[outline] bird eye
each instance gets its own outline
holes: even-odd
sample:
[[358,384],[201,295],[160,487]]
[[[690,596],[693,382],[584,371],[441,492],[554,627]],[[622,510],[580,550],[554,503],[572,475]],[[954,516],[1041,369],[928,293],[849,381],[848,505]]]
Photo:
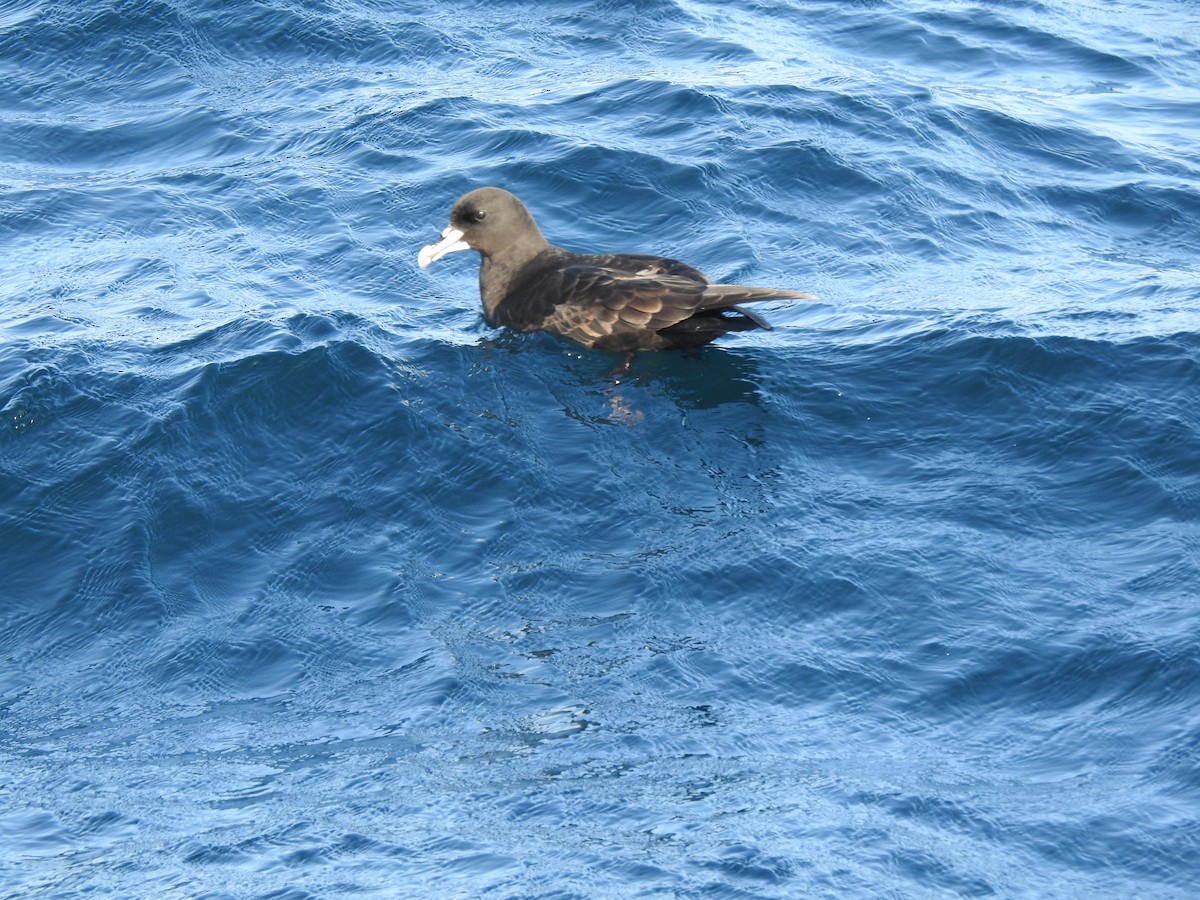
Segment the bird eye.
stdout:
[[452,222],[456,222],[463,227],[470,225],[476,225],[482,222],[486,218],[487,212],[479,207],[463,206],[465,207],[455,209],[452,214]]

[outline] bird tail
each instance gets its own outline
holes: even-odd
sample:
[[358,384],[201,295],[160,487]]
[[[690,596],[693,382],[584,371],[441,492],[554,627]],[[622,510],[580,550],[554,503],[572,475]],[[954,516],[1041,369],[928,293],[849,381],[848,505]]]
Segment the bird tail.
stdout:
[[773,330],[773,326],[763,318],[747,309],[737,305],[733,305],[726,308],[750,320],[754,325],[761,329],[769,331]]
[[699,309],[733,308],[736,304],[783,299],[811,300],[816,299],[814,295],[796,291],[735,285],[717,284],[704,285]]

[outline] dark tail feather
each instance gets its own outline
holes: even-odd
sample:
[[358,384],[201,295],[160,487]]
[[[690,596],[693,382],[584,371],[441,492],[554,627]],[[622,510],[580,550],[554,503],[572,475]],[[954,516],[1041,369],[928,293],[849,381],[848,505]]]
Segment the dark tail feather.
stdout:
[[[773,330],[773,326],[759,315],[741,307],[734,305],[727,308],[740,314],[753,322],[758,328],[769,331]],[[743,329],[729,329],[732,330],[745,330]]]
[[669,340],[671,348],[682,349],[698,347],[708,343],[728,332],[740,332],[761,329],[771,330],[771,326],[759,316],[750,314],[740,308],[731,306],[723,309],[704,310],[681,322],[659,331],[659,335]]
[[787,299],[806,300],[816,299],[813,295],[796,291],[745,286],[737,285],[712,284],[704,286],[699,309],[735,308],[735,304]]

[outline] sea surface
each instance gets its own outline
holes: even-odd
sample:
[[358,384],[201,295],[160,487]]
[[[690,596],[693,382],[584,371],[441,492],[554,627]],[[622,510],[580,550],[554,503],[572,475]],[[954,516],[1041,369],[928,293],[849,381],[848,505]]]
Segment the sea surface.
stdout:
[[[7,898],[1194,898],[1200,881],[1200,4],[1180,0],[506,2],[1,0],[0,5],[0,896]],[[809,291],[820,299],[759,305],[775,330],[728,336],[699,352],[640,354],[631,366],[545,335],[494,331],[481,320],[474,252],[416,267],[460,193],[493,183],[519,194],[551,240],[574,250],[672,254],[720,280]]]

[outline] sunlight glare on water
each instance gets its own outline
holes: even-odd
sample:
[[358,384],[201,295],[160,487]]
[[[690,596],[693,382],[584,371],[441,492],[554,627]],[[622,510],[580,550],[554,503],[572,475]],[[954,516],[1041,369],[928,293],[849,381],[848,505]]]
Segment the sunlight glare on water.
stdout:
[[[1200,397],[1200,45],[1194,4],[826,2],[317,4],[26,3],[0,9],[0,829],[0,895],[27,897],[679,897],[1192,896],[1199,866]],[[682,258],[717,280],[811,291],[819,300],[761,304],[774,329],[730,335],[697,352],[640,354],[631,365],[548,336],[489,329],[480,317],[476,255],[456,254],[421,272],[416,252],[441,232],[457,196],[491,183],[520,195],[549,239],[573,250],[648,252]]]

